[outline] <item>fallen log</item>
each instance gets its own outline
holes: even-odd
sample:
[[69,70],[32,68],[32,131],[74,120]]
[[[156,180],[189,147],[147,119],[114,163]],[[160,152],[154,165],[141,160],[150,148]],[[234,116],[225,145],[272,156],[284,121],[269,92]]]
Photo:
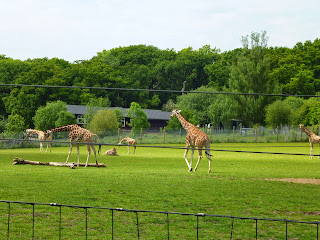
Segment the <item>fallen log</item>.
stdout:
[[[77,165],[76,163],[72,162],[73,163],[57,162],[44,162],[25,160],[23,159],[18,157],[14,157],[13,160],[13,165],[22,164],[38,165],[55,166],[61,166],[68,167],[74,169]],[[87,167],[96,167],[96,164],[94,163],[88,163]],[[99,163],[98,166],[99,167],[105,167],[107,166],[103,163]],[[84,167],[85,165],[85,163],[80,163],[79,166],[80,168],[81,166]]]

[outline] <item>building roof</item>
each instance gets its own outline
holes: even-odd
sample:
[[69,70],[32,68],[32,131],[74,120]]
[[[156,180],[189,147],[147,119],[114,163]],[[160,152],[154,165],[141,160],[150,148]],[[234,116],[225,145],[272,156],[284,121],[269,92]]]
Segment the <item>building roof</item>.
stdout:
[[[141,109],[147,114],[148,118],[148,119],[161,120],[169,120],[171,112],[167,112],[159,110],[145,109]],[[68,111],[75,115],[84,115],[86,112],[87,114],[87,107],[83,105],[67,105]],[[123,111],[125,117],[127,117],[127,110],[130,108],[123,108],[119,107],[119,109]],[[117,107],[110,107],[106,108],[109,109],[113,110]]]

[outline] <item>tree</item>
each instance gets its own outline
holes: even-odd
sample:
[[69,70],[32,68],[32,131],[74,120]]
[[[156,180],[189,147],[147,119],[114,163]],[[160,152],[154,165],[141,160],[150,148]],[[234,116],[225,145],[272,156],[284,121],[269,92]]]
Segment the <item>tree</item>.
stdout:
[[89,126],[94,116],[101,108],[105,108],[110,106],[110,102],[108,98],[98,97],[100,98],[90,98],[88,103],[87,106],[87,112],[84,116],[86,120],[86,125]]
[[37,100],[42,98],[38,95],[37,95],[35,90],[33,89],[24,87],[20,89],[16,88],[13,89],[8,97],[4,97],[3,100],[7,113],[11,115],[15,115],[17,114],[23,117],[26,124],[27,125],[32,126],[32,117],[35,113],[36,109],[40,106],[40,104]]
[[[244,46],[243,52],[238,57],[238,59],[231,68],[229,83],[230,91],[244,93],[279,93],[280,89],[277,83],[270,81],[269,75],[270,67],[269,59],[266,54],[267,40],[266,32],[262,32],[262,34],[256,33],[251,33],[251,47],[249,50],[249,41],[248,36],[242,38],[243,48]],[[259,95],[234,95],[233,98],[237,104],[237,115],[239,119],[243,120],[246,124],[251,125],[264,122],[264,107],[274,100],[270,97]]]
[[118,127],[119,128],[123,126],[123,121],[124,115],[123,111],[119,108],[115,108],[114,111],[116,115],[117,119]]
[[112,130],[117,129],[118,125],[117,116],[115,112],[115,111],[108,109],[101,109],[103,110],[98,110],[96,114],[93,117],[89,125],[89,129],[93,132],[99,135],[100,134],[109,130]]
[[67,104],[61,101],[56,101],[58,102],[47,103],[45,107],[41,106],[36,112],[35,116],[33,118],[34,124],[36,129],[43,130],[49,129],[57,127],[76,123],[76,120],[74,116],[67,109]]
[[283,101],[279,100],[278,100],[270,104],[266,107],[266,120],[265,120],[268,125],[274,128],[275,128],[282,125],[287,125],[291,123],[292,117],[292,112],[290,106]]
[[17,114],[13,114],[15,115],[9,115],[8,120],[8,121],[5,128],[6,128],[5,132],[8,133],[18,133],[24,131],[27,127],[26,125],[23,117]]
[[294,76],[296,77],[291,78],[290,82],[285,85],[284,87],[285,91],[291,94],[304,95],[311,95],[315,94],[315,86],[314,84],[315,80],[313,77],[313,72],[309,70],[301,70]]
[[320,103],[317,99],[311,98],[304,102],[305,103],[294,112],[293,122],[296,126],[297,125],[301,123],[307,126],[316,125],[318,125],[320,121]]
[[217,95],[214,94],[198,93],[195,92],[216,92],[216,89],[211,87],[201,87],[193,91],[196,93],[190,93],[182,95],[178,97],[177,98],[177,105],[176,103],[177,108],[181,110],[185,110],[186,109],[190,111],[193,116],[194,114],[194,120],[197,119],[195,124],[199,124],[204,125],[210,123],[211,121],[209,117],[208,111],[208,107],[216,100],[217,96]]
[[134,102],[132,102],[130,107],[131,108],[127,110],[127,117],[131,118],[130,119],[130,123],[127,124],[132,127],[132,132],[133,134],[137,134],[141,128],[146,129],[150,127],[150,123],[148,122],[148,118],[147,114],[143,111],[138,103]]

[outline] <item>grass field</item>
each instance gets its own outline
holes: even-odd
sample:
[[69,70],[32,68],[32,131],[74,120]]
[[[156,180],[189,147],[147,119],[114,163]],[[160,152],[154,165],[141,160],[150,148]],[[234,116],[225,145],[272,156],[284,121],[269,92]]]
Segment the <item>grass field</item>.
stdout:
[[[320,185],[288,182],[275,180],[292,178],[315,179],[320,178],[320,160],[316,158],[311,159],[307,156],[280,155],[212,151],[212,172],[208,174],[208,161],[205,157],[200,164],[197,172],[189,172],[183,157],[184,150],[180,149],[146,148],[138,147],[135,155],[127,155],[126,146],[117,149],[120,156],[110,156],[98,155],[98,163],[106,163],[107,168],[76,168],[24,165],[12,165],[12,159],[16,156],[27,160],[42,161],[65,161],[69,147],[54,147],[51,153],[40,153],[38,148],[0,149],[0,200],[20,201],[131,209],[188,213],[200,213],[226,215],[242,217],[272,218],[305,221],[320,221],[319,201],[320,197]],[[215,149],[294,153],[309,153],[309,143],[241,143],[221,143],[211,145]],[[36,206],[34,239],[59,239],[59,209],[48,206]],[[11,204],[10,217],[10,239],[30,239],[32,235],[32,207],[28,205]],[[62,239],[85,239],[85,218],[84,209],[62,208]],[[140,239],[167,239],[166,214],[139,214]],[[111,239],[111,211],[88,209],[88,239]],[[230,239],[231,219],[204,217],[200,218],[199,239]],[[170,239],[196,239],[196,218],[192,216],[170,215]],[[136,215],[129,212],[114,212],[114,231],[115,239],[137,239]],[[283,222],[259,222],[258,239],[285,239],[286,226]],[[304,224],[288,224],[289,239],[317,239],[317,229],[312,225]],[[255,221],[234,220],[233,239],[255,239]],[[0,239],[7,238],[8,203],[0,203]],[[80,162],[85,162],[87,153],[84,145],[80,150]],[[76,162],[76,149],[74,149],[70,160]],[[112,147],[103,146],[103,152]],[[89,162],[95,162],[92,155]],[[317,146],[315,155],[320,151]],[[197,158],[195,153],[194,165]]]

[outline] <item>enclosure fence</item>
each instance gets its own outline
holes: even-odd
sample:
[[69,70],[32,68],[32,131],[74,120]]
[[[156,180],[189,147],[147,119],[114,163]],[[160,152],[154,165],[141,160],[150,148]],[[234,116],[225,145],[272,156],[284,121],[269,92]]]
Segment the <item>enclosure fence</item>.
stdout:
[[[31,229],[24,229],[19,231],[28,231],[32,239],[37,239],[36,233],[37,231],[37,222],[40,215],[37,211],[36,207],[41,206],[47,206],[58,209],[57,212],[59,215],[57,226],[57,235],[51,237],[62,239],[63,237],[64,222],[66,222],[65,217],[63,217],[63,208],[71,208],[80,209],[84,211],[83,221],[86,222],[82,230],[81,228],[83,239],[87,239],[90,235],[89,215],[88,210],[94,211],[97,210],[109,211],[111,220],[110,226],[104,228],[108,229],[107,234],[109,239],[113,239],[118,238],[116,234],[115,223],[116,219],[115,212],[133,213],[135,217],[135,221],[131,223],[134,227],[135,238],[139,239],[143,238],[139,215],[145,213],[153,215],[161,215],[165,216],[166,234],[161,238],[171,239],[172,231],[170,225],[174,223],[171,219],[173,215],[179,215],[185,217],[189,216],[193,218],[194,224],[193,229],[188,229],[188,231],[194,231],[194,239],[201,239],[201,234],[203,230],[201,226],[203,218],[222,218],[230,221],[225,222],[226,229],[229,229],[228,238],[233,240],[233,235],[236,228],[236,221],[243,221],[247,220],[252,221],[254,236],[250,238],[259,239],[259,222],[277,222],[283,225],[283,236],[287,239],[294,234],[289,231],[289,225],[296,224],[306,224],[311,226],[314,230],[314,239],[319,239],[319,226],[320,222],[316,221],[300,221],[281,219],[271,219],[265,218],[243,217],[209,214],[201,213],[185,213],[161,211],[137,210],[131,209],[102,207],[84,206],[69,205],[53,203],[22,202],[18,201],[14,201],[0,200],[1,205],[7,204],[7,207],[2,206],[0,216],[5,217],[5,221],[0,221],[1,232],[6,232],[6,238],[10,240],[11,234],[11,227],[15,224],[14,219],[15,213],[12,212],[12,208],[13,204],[24,205],[30,206],[31,224]],[[214,228],[212,225],[212,232],[214,232]]]

